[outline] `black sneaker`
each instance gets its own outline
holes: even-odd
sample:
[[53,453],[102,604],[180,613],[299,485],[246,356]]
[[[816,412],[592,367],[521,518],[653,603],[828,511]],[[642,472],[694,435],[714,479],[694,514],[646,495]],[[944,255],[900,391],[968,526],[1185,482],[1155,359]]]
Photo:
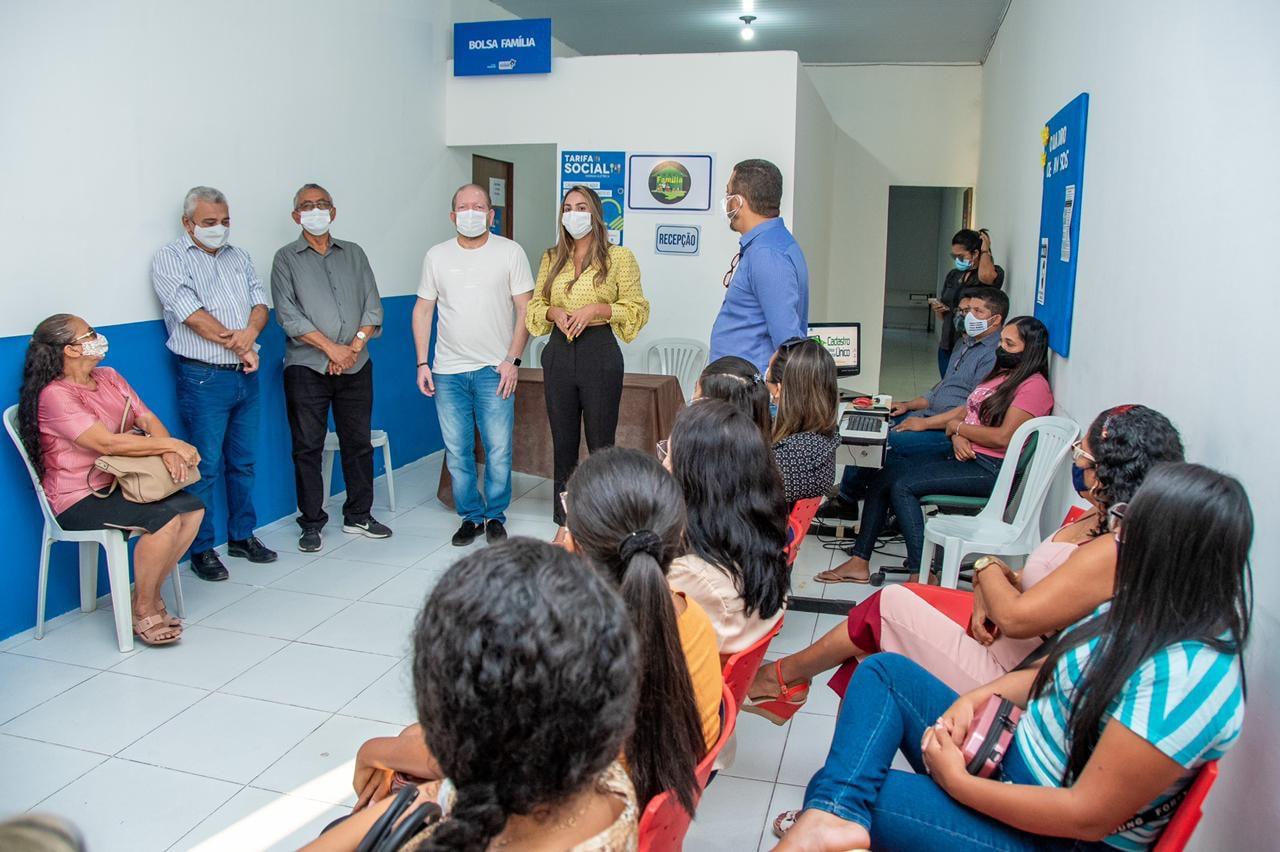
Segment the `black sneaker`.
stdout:
[[491,544],[507,539],[507,533],[502,522],[496,519],[489,519],[485,524],[485,528],[486,542]]
[[228,540],[228,556],[247,559],[253,563],[270,563],[276,561],[278,553],[269,549],[254,535],[244,540]]
[[370,515],[366,520],[359,522],[344,521],[343,529],[344,533],[362,535],[369,538],[378,539],[383,539],[391,537],[392,531],[389,527],[379,522]]
[[216,551],[211,550],[191,554],[191,565],[193,573],[200,579],[213,582],[228,580],[229,573],[221,561]]
[[464,520],[459,528],[451,538],[452,545],[461,547],[469,545],[474,541],[482,527],[474,522],[468,520]]
[[302,531],[298,543],[298,549],[302,552],[310,553],[319,552],[322,548],[322,534],[320,529],[307,529]]

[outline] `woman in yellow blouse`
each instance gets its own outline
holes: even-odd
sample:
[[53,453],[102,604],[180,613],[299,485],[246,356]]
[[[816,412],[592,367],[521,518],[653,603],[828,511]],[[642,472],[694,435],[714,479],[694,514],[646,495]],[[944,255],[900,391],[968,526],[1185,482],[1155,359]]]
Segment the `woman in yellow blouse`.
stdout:
[[649,319],[649,304],[641,290],[639,269],[633,254],[626,248],[610,244],[599,197],[590,187],[574,186],[563,197],[559,244],[545,251],[526,316],[526,325],[532,336],[552,335],[541,359],[548,416],[553,440],[555,495],[552,514],[559,527],[555,541],[563,541],[566,517],[560,496],[577,463],[582,423],[590,453],[614,443],[624,370],[623,357],[615,336],[631,343]]

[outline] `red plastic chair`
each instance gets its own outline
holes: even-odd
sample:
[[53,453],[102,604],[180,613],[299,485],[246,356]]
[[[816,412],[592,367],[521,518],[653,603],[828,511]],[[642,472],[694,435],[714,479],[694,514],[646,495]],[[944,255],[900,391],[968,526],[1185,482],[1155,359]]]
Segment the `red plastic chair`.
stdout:
[[1219,775],[1218,761],[1212,761],[1205,764],[1198,773],[1189,790],[1187,796],[1179,806],[1154,847],[1154,852],[1183,852],[1203,814],[1203,805],[1210,789]]
[[723,678],[725,687],[732,693],[735,703],[739,706],[744,702],[748,689],[758,670],[772,640],[781,629],[784,620],[780,619],[767,634],[750,647],[728,657],[723,668]]
[[790,513],[787,523],[787,544],[785,549],[787,565],[791,566],[795,561],[800,547],[822,502],[822,497],[815,497],[796,501]]
[[[665,792],[651,799],[643,813],[639,823],[638,852],[680,852],[692,818],[672,793]],[[711,775],[716,758],[733,733],[736,723],[737,705],[726,683],[722,698],[722,720],[719,738],[696,768],[696,775],[700,789],[705,789]]]

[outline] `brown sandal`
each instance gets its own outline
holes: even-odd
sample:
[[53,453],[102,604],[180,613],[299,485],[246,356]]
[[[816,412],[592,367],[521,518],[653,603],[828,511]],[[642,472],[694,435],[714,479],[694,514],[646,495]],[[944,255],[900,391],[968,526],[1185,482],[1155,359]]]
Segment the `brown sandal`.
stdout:
[[[181,628],[168,623],[167,614],[157,613],[140,619],[135,619],[133,626],[134,634],[146,644],[153,646],[172,644],[181,638]],[[156,639],[156,635],[167,631],[174,633],[170,636]]]

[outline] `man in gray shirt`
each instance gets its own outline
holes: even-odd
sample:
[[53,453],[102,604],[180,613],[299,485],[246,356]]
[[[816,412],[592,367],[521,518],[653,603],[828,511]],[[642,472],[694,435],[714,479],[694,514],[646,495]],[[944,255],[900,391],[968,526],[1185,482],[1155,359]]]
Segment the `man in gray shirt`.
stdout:
[[[959,302],[956,317],[962,325],[943,379],[926,393],[909,401],[895,404],[891,412],[895,420],[895,428],[890,431],[886,447],[898,459],[925,454],[940,454],[952,450],[952,443],[945,433],[945,424],[931,425],[927,419],[963,406],[974,389],[994,368],[1001,327],[1009,309],[1008,295],[997,288],[982,286],[965,290]],[[848,465],[842,477],[839,498],[845,507],[829,507],[824,514],[843,512],[847,516],[849,506],[855,506],[878,471]]]
[[376,281],[364,251],[355,243],[334,238],[328,232],[337,211],[329,192],[317,184],[305,184],[295,195],[292,219],[304,228],[299,238],[278,250],[273,261],[271,285],[278,321],[287,336],[284,376],[286,406],[291,432],[300,527],[299,550],[314,553],[322,548],[322,531],[328,519],[321,467],[330,408],[334,418],[347,494],[343,509],[343,532],[387,539],[392,531],[372,517],[373,483],[373,450],[370,439],[374,368],[365,347],[380,332],[383,314]]

